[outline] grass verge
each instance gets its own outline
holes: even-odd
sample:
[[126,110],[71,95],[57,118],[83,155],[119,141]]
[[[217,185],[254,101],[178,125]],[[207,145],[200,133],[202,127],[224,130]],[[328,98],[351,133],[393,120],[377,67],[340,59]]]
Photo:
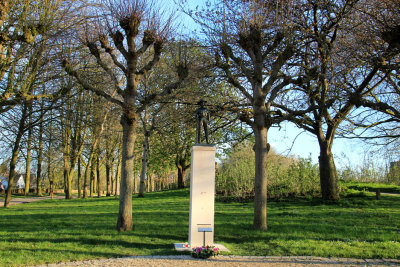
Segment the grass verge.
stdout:
[[[187,242],[188,228],[189,190],[184,190],[148,193],[145,198],[133,198],[135,230],[131,232],[118,233],[115,229],[119,202],[113,197],[87,199],[57,200],[47,200],[0,209],[0,266],[33,265],[68,261],[141,255],[155,255],[178,254],[173,249],[173,242]],[[326,203],[319,200],[301,200],[269,201],[268,206],[268,231],[264,232],[252,230],[253,203],[227,203],[217,202],[215,208],[215,241],[223,244],[235,255],[306,255],[330,257],[381,258],[400,258],[400,196],[382,196],[382,200],[377,200],[373,197],[356,197],[343,199],[337,203]]]

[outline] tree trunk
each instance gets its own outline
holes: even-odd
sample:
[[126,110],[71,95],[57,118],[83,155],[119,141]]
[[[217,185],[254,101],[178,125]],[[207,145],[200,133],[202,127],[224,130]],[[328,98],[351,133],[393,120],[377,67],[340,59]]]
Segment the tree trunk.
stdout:
[[147,171],[148,158],[149,146],[149,133],[146,131],[145,130],[144,137],[143,147],[142,160],[142,167],[140,177],[140,181],[139,192],[138,197],[144,197],[144,193],[146,192],[146,184],[145,186]]
[[31,155],[32,135],[32,103],[29,103],[29,128],[28,132],[27,149],[26,168],[25,186],[25,190],[24,194],[26,197],[29,193],[30,185],[31,163]]
[[319,170],[320,174],[320,181],[322,197],[325,200],[338,201],[340,198],[338,186],[338,178],[333,155],[331,152],[330,146],[325,142],[320,142]]
[[269,149],[267,139],[268,128],[264,126],[254,126],[255,144],[254,148],[255,152],[255,182],[254,189],[255,193],[254,200],[254,220],[253,225],[256,230],[267,230],[267,171],[266,173],[267,165],[267,154]]
[[147,192],[151,192],[152,191],[151,188],[151,182],[152,176],[148,174],[147,177],[147,182],[146,186],[147,188]]
[[64,187],[65,197],[66,199],[70,199],[72,196],[70,178],[69,180],[70,166],[70,162],[69,158],[67,158],[64,154]]
[[90,197],[94,197],[93,196],[95,189],[95,178],[96,174],[95,175],[96,164],[95,166],[96,159],[94,155],[92,162],[91,160],[90,171]]
[[121,173],[122,157],[122,147],[120,147],[119,150],[118,163],[117,168],[117,172],[115,178],[115,196],[118,196],[120,191],[119,192],[120,188]]
[[[144,110],[143,126],[144,136],[143,146],[142,161],[142,165],[140,177],[139,192],[138,197],[144,197],[144,193],[146,192],[146,188],[147,168],[148,161],[149,147],[149,139],[150,133],[147,128],[148,120],[148,116],[147,105]],[[147,182],[148,184],[148,179]]]
[[25,186],[25,190],[24,194],[26,197],[29,193],[30,185],[30,179],[31,167],[30,169],[31,161],[31,137],[28,137],[28,145],[27,152],[26,165],[26,169]]
[[106,196],[110,196],[111,195],[110,192],[110,188],[111,180],[110,175],[111,167],[109,163],[106,163],[106,167],[105,165],[106,171]]
[[109,138],[106,138],[106,157],[105,161],[106,181],[106,196],[110,196],[111,195],[113,182],[112,183],[113,175],[114,155],[115,153],[114,147],[111,147],[110,141]]
[[130,111],[125,110],[121,118],[121,122],[123,130],[122,160],[121,173],[120,197],[119,198],[119,211],[116,230],[121,231],[128,231],[132,230],[133,225],[132,218],[132,199],[134,160],[134,148],[136,136],[136,126],[137,120],[136,115],[129,112]]
[[50,192],[50,196],[52,200],[54,196],[54,183],[53,179],[49,181],[49,185],[50,189],[49,187]]
[[190,164],[187,164],[188,159],[187,158],[187,154],[188,156],[189,152],[185,150],[183,150],[176,155],[175,161],[175,165],[177,168],[178,173],[177,176],[177,185],[179,189],[181,189],[185,187],[185,182],[187,168],[188,170],[190,166]]
[[177,166],[178,172],[178,188],[181,189],[185,187],[185,180],[187,167],[186,169],[185,167],[180,165],[181,166]]
[[165,176],[164,179],[164,186],[165,184],[164,189],[167,189],[168,191],[169,187],[169,180],[167,176]]
[[114,192],[115,182],[114,167],[114,161],[111,165],[111,177],[110,181],[111,183],[110,188],[111,186],[110,191],[110,195]]
[[98,153],[96,163],[96,174],[97,188],[96,188],[98,195],[99,199],[101,196],[101,185],[100,181],[101,183],[100,170],[100,158],[99,154],[100,152],[98,149]]
[[68,191],[66,195],[66,199],[72,199],[72,183],[73,169],[72,169],[68,172],[67,179],[67,183]]
[[84,176],[83,194],[83,198],[87,198],[88,196],[88,188],[89,186],[89,191],[91,191],[90,187],[91,185],[90,177],[91,171],[92,161],[93,163],[94,151],[93,146],[92,146],[88,160],[87,164],[86,165]]
[[37,162],[37,196],[42,196],[42,185],[41,187],[42,179],[41,175],[42,173],[42,166],[43,146],[43,120],[41,119],[39,126],[39,131],[38,135],[39,141],[38,139],[38,144],[37,157],[38,155]]
[[47,169],[49,184],[49,191],[51,199],[53,199],[54,187],[54,178],[52,172],[51,164],[52,154],[52,118],[53,113],[51,112],[50,118],[51,117],[50,123],[48,126],[49,135],[47,157]]
[[88,186],[90,171],[91,160],[90,159],[91,155],[90,154],[88,162],[86,164],[83,180],[83,197],[84,199],[88,197]]
[[14,146],[12,156],[10,163],[10,167],[8,183],[9,185],[6,191],[6,196],[5,200],[4,207],[8,207],[9,203],[11,199],[11,190],[12,192],[14,178],[16,174],[15,170],[17,162],[18,156],[19,151],[18,151],[22,135],[22,133],[20,137],[18,133],[17,136]]
[[154,175],[154,173],[151,173],[150,178],[151,178],[150,189],[151,192],[154,192],[155,190]]
[[77,186],[78,194],[78,198],[81,198],[81,157],[79,157],[78,160],[77,164],[78,169],[77,172],[78,170],[77,177]]
[[72,198],[71,185],[69,177],[70,170],[71,168],[70,164],[71,160],[71,127],[69,121],[70,121],[69,116],[69,112],[67,112],[67,114],[63,128],[65,128],[63,132],[63,143],[64,141],[63,150],[63,156],[64,168],[63,172],[64,180],[64,186],[65,198],[68,199]]
[[121,169],[121,164],[118,164],[117,169],[117,171],[115,179],[115,186],[114,191],[115,189],[114,195],[117,196],[119,195],[120,181],[121,173],[120,175]]
[[145,181],[146,183],[147,167],[147,163],[149,162],[148,157],[149,159],[149,137],[150,133],[149,132],[145,130],[144,135],[143,148],[142,165],[142,169],[140,173],[140,180],[139,193],[138,197],[144,197],[144,193],[146,192],[146,186]]
[[162,177],[159,177],[158,180],[158,191],[162,191],[162,185],[163,181],[162,183]]
[[[78,156],[77,165],[78,170],[77,177],[77,182],[78,198],[81,198],[82,196],[82,173],[81,169],[82,165],[81,159],[82,160],[80,155]],[[78,133],[78,144],[81,144],[81,133]]]
[[50,133],[49,142],[47,158],[47,169],[49,184],[49,191],[51,199],[53,199],[54,188],[54,184],[52,172],[51,167],[51,135]]
[[10,162],[10,166],[8,183],[9,185],[5,193],[6,195],[4,203],[4,207],[8,207],[11,199],[11,190],[12,192],[14,178],[16,174],[15,170],[17,162],[19,152],[19,148],[21,140],[25,130],[25,122],[27,110],[27,106],[28,105],[24,104],[18,129],[18,133],[17,133],[12,152],[12,157]]

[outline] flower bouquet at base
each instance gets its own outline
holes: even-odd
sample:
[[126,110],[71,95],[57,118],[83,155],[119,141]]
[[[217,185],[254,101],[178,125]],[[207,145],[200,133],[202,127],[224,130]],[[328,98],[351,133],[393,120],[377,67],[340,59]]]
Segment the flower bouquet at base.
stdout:
[[215,256],[219,254],[219,249],[213,246],[200,246],[202,247],[197,247],[193,248],[191,253],[192,257],[197,258],[206,259],[212,256]]

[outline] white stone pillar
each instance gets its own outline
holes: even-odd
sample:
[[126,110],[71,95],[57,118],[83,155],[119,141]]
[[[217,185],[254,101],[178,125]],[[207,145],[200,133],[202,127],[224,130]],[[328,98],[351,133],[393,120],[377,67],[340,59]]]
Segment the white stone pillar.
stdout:
[[[214,208],[215,186],[215,158],[216,148],[212,145],[196,145],[192,147],[191,156],[191,169],[190,192],[190,206],[189,229],[189,238],[188,242],[191,248],[192,247],[202,246],[205,238],[205,245],[214,245]],[[199,232],[199,228],[203,228],[200,230],[205,230],[208,232]],[[211,232],[207,231],[211,228]]]

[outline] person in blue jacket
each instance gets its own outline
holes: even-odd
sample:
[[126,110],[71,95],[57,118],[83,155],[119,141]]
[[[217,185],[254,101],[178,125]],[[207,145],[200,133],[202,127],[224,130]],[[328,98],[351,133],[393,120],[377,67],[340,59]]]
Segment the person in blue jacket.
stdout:
[[7,189],[8,187],[8,182],[4,177],[0,177],[0,192],[2,192],[2,191]]

